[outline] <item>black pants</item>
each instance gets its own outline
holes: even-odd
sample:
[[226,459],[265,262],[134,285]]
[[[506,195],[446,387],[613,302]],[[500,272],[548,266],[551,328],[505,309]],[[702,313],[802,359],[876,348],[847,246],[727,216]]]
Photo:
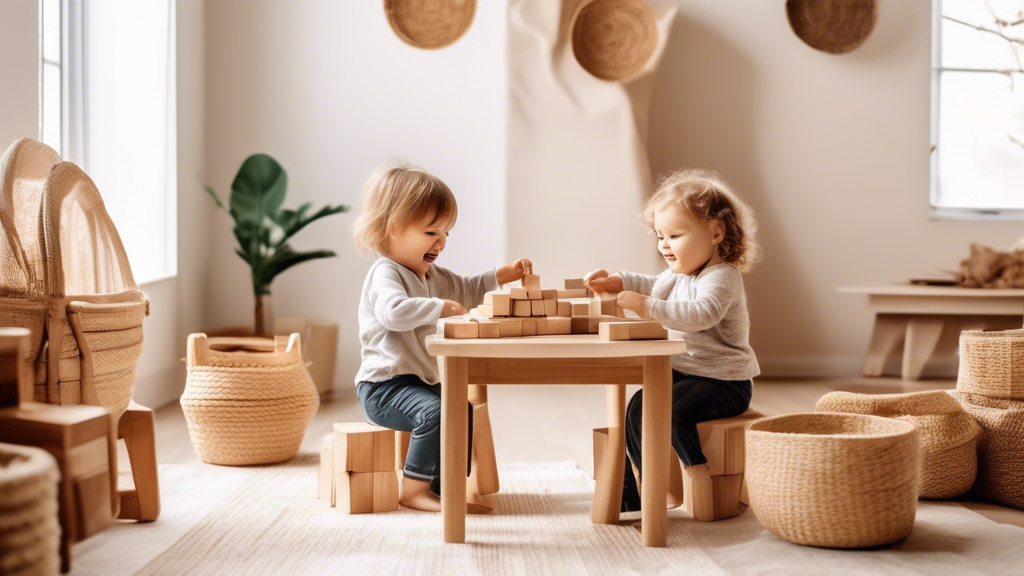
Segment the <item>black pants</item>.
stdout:
[[[701,422],[740,415],[749,408],[752,392],[751,380],[739,381],[726,381],[683,374],[673,370],[671,433],[671,442],[675,451],[686,466],[703,464],[707,461],[702,451],[696,425]],[[642,388],[631,398],[626,411],[625,426],[627,454],[635,467],[642,472],[641,452],[642,438],[642,412],[643,392]],[[636,484],[631,467],[626,465],[624,504],[634,493],[637,502]]]

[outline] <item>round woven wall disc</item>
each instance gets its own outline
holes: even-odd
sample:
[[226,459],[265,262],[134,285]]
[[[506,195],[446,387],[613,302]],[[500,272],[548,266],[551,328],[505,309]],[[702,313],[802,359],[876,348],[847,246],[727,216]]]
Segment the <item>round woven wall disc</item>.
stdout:
[[407,43],[415,47],[426,49],[442,48],[453,43],[461,37],[471,25],[475,14],[476,0],[384,0],[384,6],[387,18],[396,35]]
[[582,67],[597,78],[610,81],[629,81],[642,74],[656,50],[658,33],[653,12],[644,0],[589,0],[581,4],[571,22],[572,46],[575,57]]
[[861,45],[871,33],[877,20],[877,7],[876,0],[787,0],[786,7],[789,22],[795,34],[809,46],[828,53],[840,54],[852,51]]

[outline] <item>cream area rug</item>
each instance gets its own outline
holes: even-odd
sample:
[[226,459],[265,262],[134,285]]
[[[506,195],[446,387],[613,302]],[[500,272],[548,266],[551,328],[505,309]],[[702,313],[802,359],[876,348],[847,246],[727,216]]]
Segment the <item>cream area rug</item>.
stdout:
[[194,464],[161,466],[162,515],[159,521],[147,525],[121,524],[75,546],[72,574],[212,575],[217,574],[556,574],[560,576],[590,574],[1019,574],[1024,562],[1024,529],[996,523],[954,503],[920,502],[915,530],[907,540],[893,547],[868,551],[837,551],[798,546],[780,540],[763,529],[749,510],[737,518],[713,523],[695,522],[678,509],[669,513],[668,548],[646,549],[641,546],[638,512],[618,526],[592,525],[589,518],[594,482],[572,463],[503,464],[500,468],[502,491],[490,497],[495,514],[467,518],[467,544],[442,544],[440,515],[402,509],[385,514],[345,515],[316,499],[317,456],[301,455],[287,463],[271,467],[231,468]]

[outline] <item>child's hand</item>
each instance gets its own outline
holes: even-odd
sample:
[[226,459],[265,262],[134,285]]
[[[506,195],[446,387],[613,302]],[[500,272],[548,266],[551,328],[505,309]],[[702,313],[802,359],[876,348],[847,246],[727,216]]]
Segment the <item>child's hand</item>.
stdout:
[[445,318],[453,316],[457,316],[467,314],[468,310],[464,306],[457,302],[450,300],[445,300],[444,303],[441,314],[441,318]]
[[605,269],[597,269],[584,276],[584,282],[595,292],[602,292],[617,293],[623,291],[623,286],[621,278],[618,274],[610,275]]
[[617,303],[621,308],[635,312],[642,318],[648,316],[646,305],[646,301],[648,297],[639,293],[631,291],[620,291],[617,296]]
[[499,285],[515,281],[520,280],[526,275],[532,273],[532,262],[527,259],[520,259],[497,269],[496,274],[497,281]]

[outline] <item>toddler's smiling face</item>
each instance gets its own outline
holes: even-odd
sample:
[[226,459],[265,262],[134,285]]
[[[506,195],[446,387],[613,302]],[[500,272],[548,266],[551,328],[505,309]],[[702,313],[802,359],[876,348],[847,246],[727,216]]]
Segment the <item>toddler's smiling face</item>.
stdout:
[[711,260],[717,253],[717,246],[723,236],[723,230],[720,222],[712,222],[709,226],[699,222],[685,209],[672,203],[656,211],[654,215],[654,231],[657,237],[659,250],[672,272],[678,274],[692,274]]
[[434,222],[434,215],[429,215],[418,222],[413,223],[398,231],[393,232],[389,235],[386,252],[387,256],[420,275],[424,275],[445,248],[447,236],[451,228],[442,222]]

